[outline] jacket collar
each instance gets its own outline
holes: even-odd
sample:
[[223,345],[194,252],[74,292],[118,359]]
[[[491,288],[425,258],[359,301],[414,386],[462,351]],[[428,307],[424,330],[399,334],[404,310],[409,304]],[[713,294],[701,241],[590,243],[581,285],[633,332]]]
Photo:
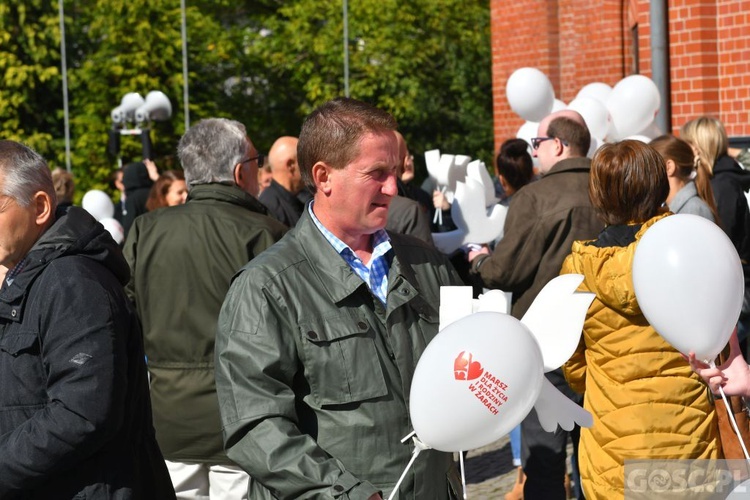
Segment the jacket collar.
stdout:
[[257,199],[244,191],[235,185],[224,184],[220,183],[209,183],[196,185],[191,187],[186,201],[217,200],[226,202],[241,206],[247,209],[264,215],[268,214],[266,207],[260,203]]
[[554,165],[542,178],[552,175],[564,172],[578,171],[583,172],[590,172],[591,160],[586,157],[574,157],[561,160]]
[[80,255],[100,263],[116,276],[123,285],[128,282],[130,275],[129,268],[118,246],[101,224],[80,207],[69,207],[67,211],[57,210],[55,223],[42,234],[25,258],[25,266],[10,285],[4,282],[0,290],[0,317],[16,321],[21,319],[21,315],[28,291],[37,277],[49,263],[60,257],[67,255]]
[[693,197],[698,197],[696,186],[694,182],[690,181],[677,192],[669,206],[669,210],[674,213],[679,213],[686,203]]
[[[294,237],[303,242],[300,246],[318,279],[325,285],[323,288],[331,301],[338,304],[357,291],[361,287],[366,287],[365,283],[359,278],[325,238],[316,226],[306,208],[299,222],[292,230]],[[402,265],[398,257],[399,250],[395,245],[393,249],[394,255],[389,273],[389,300],[390,298],[390,290],[397,286],[406,286],[416,292],[414,271],[408,266]],[[415,293],[403,294],[408,297],[415,297]],[[387,304],[390,310],[392,304]],[[404,285],[405,280],[409,285]]]

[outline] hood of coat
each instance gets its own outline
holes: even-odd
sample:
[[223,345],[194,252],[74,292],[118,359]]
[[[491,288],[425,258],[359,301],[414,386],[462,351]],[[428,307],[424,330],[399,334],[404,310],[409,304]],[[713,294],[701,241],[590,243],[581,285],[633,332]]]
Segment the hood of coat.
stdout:
[[84,209],[75,206],[62,210],[57,210],[55,222],[41,237],[32,248],[27,257],[28,261],[23,271],[16,279],[19,285],[24,286],[24,275],[29,275],[29,279],[50,262],[61,257],[71,255],[82,256],[100,263],[114,274],[120,283],[124,285],[128,282],[130,275],[129,267],[123,256],[120,248],[112,238],[109,232]]
[[730,176],[740,184],[744,192],[750,190],[750,171],[745,170],[731,157],[727,155],[722,155],[716,162],[713,169],[714,176],[721,175],[725,175]]
[[655,217],[646,222],[642,226],[635,234],[635,241],[623,246],[596,246],[592,243],[597,240],[574,242],[571,254],[568,258],[567,269],[572,268],[571,272],[582,274],[584,278],[582,287],[596,294],[597,298],[608,307],[626,316],[638,315],[642,314],[636,298],[632,277],[632,267],[636,247],[642,236],[655,222],[671,214],[664,214]]

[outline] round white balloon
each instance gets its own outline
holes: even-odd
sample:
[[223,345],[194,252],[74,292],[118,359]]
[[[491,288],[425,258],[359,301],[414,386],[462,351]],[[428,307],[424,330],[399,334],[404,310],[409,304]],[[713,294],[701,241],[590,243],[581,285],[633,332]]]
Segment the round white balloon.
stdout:
[[578,97],[568,104],[568,109],[576,111],[582,116],[587,126],[592,137],[602,140],[607,136],[610,124],[610,120],[609,113],[605,105],[600,101],[591,97]]
[[661,99],[658,89],[652,80],[642,75],[632,75],[623,79],[614,86],[606,105],[612,120],[613,129],[616,136],[612,139],[619,140],[637,134],[647,127],[653,120],[655,115],[659,108]]
[[585,97],[597,99],[605,105],[612,91],[612,87],[602,82],[594,82],[586,85],[580,90],[576,96],[576,99]]
[[413,377],[410,395],[410,411],[413,427],[420,440],[434,449],[449,452],[474,449],[491,443],[506,434],[522,421],[532,408],[541,390],[543,375],[543,361],[539,346],[527,327],[511,316],[494,312],[478,312],[452,323],[441,331],[426,348],[419,361]]
[[738,320],[742,305],[744,290],[743,272],[739,257],[732,242],[716,224],[697,215],[679,214],[661,219],[645,232],[635,251],[632,273],[636,297],[643,313],[655,330],[676,349],[684,354],[695,352],[697,359],[712,361],[725,346]]
[[120,222],[113,218],[104,218],[99,221],[110,234],[117,244],[122,244],[125,238],[124,230]]
[[[516,138],[524,139],[529,145],[529,148],[531,148],[531,138],[537,137],[538,131],[539,123],[537,122],[526,121],[519,129],[516,134]],[[531,155],[531,149],[530,152]]]
[[553,87],[547,76],[536,68],[525,67],[514,71],[508,80],[506,86],[506,95],[512,110],[524,120],[538,122],[550,113],[553,107],[555,99]]
[[112,218],[115,210],[114,205],[110,197],[104,192],[100,190],[90,190],[83,195],[82,202],[82,207],[90,213],[96,220],[101,221],[101,219]]

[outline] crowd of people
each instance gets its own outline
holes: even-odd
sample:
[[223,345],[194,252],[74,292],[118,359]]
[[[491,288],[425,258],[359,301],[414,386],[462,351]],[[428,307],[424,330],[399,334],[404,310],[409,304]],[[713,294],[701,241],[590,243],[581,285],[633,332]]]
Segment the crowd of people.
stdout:
[[567,446],[573,441],[573,481],[577,498],[623,498],[625,459],[721,459],[714,406],[707,389],[750,397],[750,368],[742,351],[750,310],[749,291],[727,362],[716,367],[677,352],[647,323],[632,288],[631,267],[637,243],[656,222],[675,213],[697,214],[723,227],[745,263],[750,262],[750,213],[745,196],[750,174],[730,156],[726,132],[718,120],[702,116],[685,124],[678,135],[661,135],[649,144],[628,140],[602,146],[588,159],[591,137],[583,117],[568,109],[544,117],[531,144],[511,138],[500,146],[494,171],[508,211],[501,239],[446,256],[433,247],[431,233],[450,229],[450,205],[439,189],[429,193],[415,185],[413,158],[393,116],[355,98],[338,98],[321,105],[306,118],[298,136],[281,136],[264,156],[241,123],[225,118],[205,118],[185,132],[177,147],[180,169],[160,172],[152,160],[128,164],[112,177],[120,194],[116,214],[128,235],[120,246],[88,212],[73,205],[74,179],[19,142],[0,140],[0,384],[0,498],[241,499],[283,498],[384,499],[396,492],[396,498],[462,499],[463,489],[453,454],[425,449],[393,492],[412,454],[408,408],[411,383],[420,355],[438,332],[440,286],[468,286],[512,292],[512,315],[520,320],[546,283],[561,273],[578,273],[584,277],[580,290],[594,293],[577,351],[563,367],[545,375],[561,392],[594,415],[592,428],[545,432],[534,409],[511,434],[518,482],[506,499],[567,499]]

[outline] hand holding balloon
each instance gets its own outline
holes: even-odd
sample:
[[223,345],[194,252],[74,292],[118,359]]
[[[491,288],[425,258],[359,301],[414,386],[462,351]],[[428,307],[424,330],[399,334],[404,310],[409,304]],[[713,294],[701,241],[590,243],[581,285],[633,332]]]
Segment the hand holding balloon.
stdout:
[[737,395],[746,397],[750,397],[750,367],[743,358],[740,348],[736,328],[730,338],[730,354],[726,362],[716,367],[696,359],[695,354],[691,352],[688,357],[691,367],[709,386],[714,394],[719,394],[720,386],[726,395],[731,396]]

